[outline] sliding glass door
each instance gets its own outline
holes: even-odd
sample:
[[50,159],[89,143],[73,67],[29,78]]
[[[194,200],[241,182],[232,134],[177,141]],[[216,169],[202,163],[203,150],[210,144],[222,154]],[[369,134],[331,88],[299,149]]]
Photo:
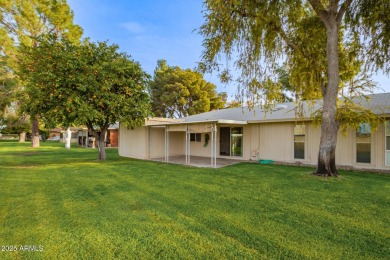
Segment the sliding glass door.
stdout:
[[220,131],[220,155],[227,156],[233,156],[242,157],[243,132],[243,128],[241,127],[221,127],[219,133]]
[[385,164],[388,166],[390,166],[390,120],[389,120],[387,122],[386,120],[386,125],[385,136],[386,140],[385,141],[386,143],[385,158],[386,156],[385,161],[386,159]]
[[242,155],[242,143],[243,131],[242,127],[235,127],[231,128],[231,155],[233,156],[237,156],[241,157]]

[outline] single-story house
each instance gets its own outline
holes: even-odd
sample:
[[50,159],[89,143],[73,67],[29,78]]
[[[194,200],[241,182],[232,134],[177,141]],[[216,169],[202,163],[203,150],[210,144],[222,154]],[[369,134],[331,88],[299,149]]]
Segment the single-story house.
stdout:
[[62,136],[62,133],[63,129],[61,128],[55,128],[50,130],[48,140],[58,141],[61,140]]
[[[96,148],[95,140],[94,136],[89,133],[87,127],[78,130],[77,137],[79,146]],[[106,140],[106,146],[109,147],[118,147],[118,135],[119,123],[117,123],[109,126],[107,133]]]
[[[311,165],[316,165],[318,154],[321,130],[320,126],[314,125],[310,116],[311,112],[321,108],[321,102],[316,102],[312,105],[307,102],[303,102],[303,116],[297,118],[295,111],[297,104],[292,102],[276,105],[273,111],[264,111],[258,107],[251,109],[245,107],[216,110],[179,119],[157,118],[150,118],[145,121],[145,125],[134,129],[129,129],[120,123],[119,132],[119,156],[146,159],[163,158],[167,161],[174,156],[184,156],[186,163],[191,164],[191,156],[206,157],[210,159],[210,166],[216,166],[217,159],[224,158],[250,161],[262,159],[271,160],[287,163],[299,163]],[[339,132],[336,151],[336,164],[340,166],[346,166],[358,168],[390,170],[390,93],[368,95],[368,99],[357,97],[353,99],[355,103],[361,103],[365,108],[370,108],[379,116],[384,119],[376,130],[372,132],[369,125],[362,124],[358,129],[348,129],[346,134]]]
[[[55,141],[59,141],[64,143],[66,142],[65,137],[66,129],[62,128],[55,128],[50,130],[48,139],[46,140]],[[71,133],[71,142],[75,143],[76,141],[77,143],[77,133],[79,129],[80,128],[74,127],[70,127]]]
[[[78,127],[69,127],[69,128],[71,132],[71,138],[70,142],[73,143],[77,143],[78,139],[78,132],[80,128]],[[66,143],[66,133],[67,129],[63,129],[61,132],[61,138],[62,138],[61,142]]]

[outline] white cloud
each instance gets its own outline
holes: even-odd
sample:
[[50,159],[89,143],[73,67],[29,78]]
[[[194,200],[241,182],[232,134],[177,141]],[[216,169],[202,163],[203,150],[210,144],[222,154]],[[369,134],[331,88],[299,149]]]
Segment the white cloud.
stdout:
[[129,22],[121,24],[122,26],[123,27],[131,33],[136,34],[138,34],[144,32],[144,29],[142,25],[136,22]]

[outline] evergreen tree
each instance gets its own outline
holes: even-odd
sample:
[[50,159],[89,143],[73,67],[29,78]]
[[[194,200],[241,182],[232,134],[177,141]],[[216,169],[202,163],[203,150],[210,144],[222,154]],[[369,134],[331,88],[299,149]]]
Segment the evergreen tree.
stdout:
[[155,115],[161,117],[179,118],[200,113],[222,108],[225,106],[226,101],[223,100],[223,96],[217,94],[215,85],[204,80],[202,75],[199,73],[188,69],[184,70],[176,66],[168,66],[165,60],[159,60],[152,80],[149,85],[149,91],[151,96],[152,106],[152,110]]

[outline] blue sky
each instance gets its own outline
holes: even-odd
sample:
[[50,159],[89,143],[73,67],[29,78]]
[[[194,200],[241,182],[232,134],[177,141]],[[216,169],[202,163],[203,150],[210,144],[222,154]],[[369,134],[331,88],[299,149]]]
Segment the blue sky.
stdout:
[[[68,4],[75,13],[74,22],[84,28],[84,37],[88,37],[93,41],[102,41],[107,40],[112,44],[118,44],[121,50],[131,55],[133,59],[139,62],[145,71],[152,75],[159,59],[166,59],[169,65],[185,68],[194,68],[200,60],[202,49],[202,36],[195,32],[203,23],[202,0],[85,0],[68,0]],[[231,97],[235,92],[234,85],[226,86],[219,81],[215,75],[205,75],[205,79],[215,84],[218,92],[227,91]],[[374,76],[374,80],[384,89],[376,92],[390,92],[390,79],[382,74]]]

